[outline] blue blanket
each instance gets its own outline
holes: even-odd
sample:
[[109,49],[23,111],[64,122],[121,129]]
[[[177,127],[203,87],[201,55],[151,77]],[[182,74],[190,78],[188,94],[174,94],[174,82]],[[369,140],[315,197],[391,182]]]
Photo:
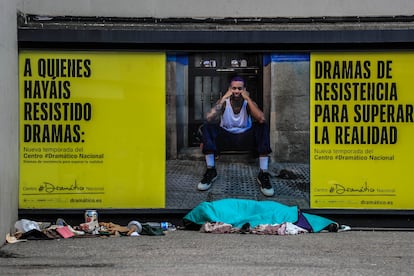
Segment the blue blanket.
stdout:
[[237,228],[241,228],[245,223],[249,223],[252,228],[261,224],[280,224],[286,222],[296,223],[298,221],[300,214],[302,214],[312,228],[312,232],[319,232],[330,224],[335,222],[329,219],[315,215],[305,213],[300,213],[297,206],[287,206],[277,202],[271,201],[259,201],[244,199],[223,199],[211,202],[202,202],[187,214],[184,218],[184,220],[200,225],[204,224],[206,222],[221,222],[229,224]]

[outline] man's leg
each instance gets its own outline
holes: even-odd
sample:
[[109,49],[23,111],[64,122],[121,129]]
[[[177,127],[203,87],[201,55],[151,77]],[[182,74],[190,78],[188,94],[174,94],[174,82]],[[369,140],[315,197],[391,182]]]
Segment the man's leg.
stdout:
[[253,127],[255,138],[257,149],[257,153],[258,151],[259,155],[266,156],[272,152],[272,150],[270,146],[270,134],[268,125],[265,123],[255,123],[254,122]]
[[203,154],[204,152],[207,169],[203,176],[202,180],[198,183],[197,188],[198,190],[203,191],[209,190],[212,184],[217,178],[217,172],[215,166],[215,154],[217,151],[216,140],[219,130],[218,124],[211,124],[205,123],[202,128],[202,140],[203,144],[202,149]]
[[270,176],[268,172],[268,162],[269,158],[268,154],[272,152],[270,145],[270,136],[269,129],[268,125],[264,123],[261,124],[256,122],[253,126],[255,137],[256,144],[259,155],[259,160],[260,170],[258,175],[256,179],[260,186],[261,192],[266,196],[274,196],[274,190],[270,182]]

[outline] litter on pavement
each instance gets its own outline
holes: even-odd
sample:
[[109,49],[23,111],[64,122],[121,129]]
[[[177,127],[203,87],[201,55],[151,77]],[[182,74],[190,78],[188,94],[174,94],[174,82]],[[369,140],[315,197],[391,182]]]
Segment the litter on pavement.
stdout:
[[30,240],[42,240],[84,237],[135,237],[143,235],[156,236],[162,236],[167,232],[179,229],[190,230],[196,230],[206,233],[232,233],[270,235],[294,235],[308,233],[350,231],[351,227],[340,224],[327,218],[302,212],[297,206],[289,206],[273,201],[260,201],[244,199],[234,199],[230,198],[209,202],[202,202],[183,217],[184,228],[179,228],[168,222],[149,222],[141,223],[136,220],[132,220],[126,225],[122,225],[111,222],[99,222],[96,210],[87,210],[85,214],[85,222],[74,226],[68,224],[63,218],[58,218],[55,223],[34,221],[26,219],[21,219],[15,222],[15,232],[6,236],[6,243],[13,243]]

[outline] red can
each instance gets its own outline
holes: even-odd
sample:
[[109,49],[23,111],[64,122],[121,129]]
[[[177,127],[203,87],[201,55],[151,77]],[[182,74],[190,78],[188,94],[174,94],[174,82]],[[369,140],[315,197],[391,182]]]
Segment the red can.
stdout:
[[86,210],[85,213],[85,223],[96,222],[98,222],[98,214],[96,210]]

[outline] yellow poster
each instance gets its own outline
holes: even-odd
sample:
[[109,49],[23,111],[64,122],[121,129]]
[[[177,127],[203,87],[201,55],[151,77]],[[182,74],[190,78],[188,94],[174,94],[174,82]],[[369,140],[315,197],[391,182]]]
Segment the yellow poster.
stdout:
[[99,208],[165,208],[165,66],[166,58],[164,53],[65,51],[22,51],[19,56],[20,92],[20,171],[19,208],[80,208],[84,209]]
[[414,133],[414,101],[413,76],[414,52],[367,52],[333,53],[311,53],[310,104],[310,147],[311,187],[310,202],[311,208],[396,209],[414,209],[412,197],[413,187],[412,164]]

